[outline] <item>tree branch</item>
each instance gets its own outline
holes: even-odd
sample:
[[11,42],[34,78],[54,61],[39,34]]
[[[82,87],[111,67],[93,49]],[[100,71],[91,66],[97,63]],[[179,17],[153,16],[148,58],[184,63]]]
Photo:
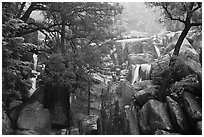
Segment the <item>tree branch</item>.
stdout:
[[176,20],[181,22],[185,24],[185,21],[180,18],[181,17],[177,18],[173,18],[171,14],[168,10],[167,6],[163,5],[162,6],[163,8],[166,12],[168,16],[171,20]]
[[201,23],[191,23],[191,26],[201,26],[203,24]]
[[43,5],[39,5],[39,3],[34,2],[32,3],[31,4],[24,14],[20,19],[24,21],[25,22],[29,19],[30,15],[32,12],[32,11],[37,10],[46,10],[46,9]]
[[201,9],[202,4],[201,6],[202,3],[201,2],[197,2],[198,5],[196,5],[198,6],[191,10],[195,11],[199,9],[200,7]]
[[16,34],[16,36],[20,37],[21,36],[22,36],[35,32],[35,31],[44,30],[48,32],[55,32],[62,33],[58,30],[52,29],[54,30],[50,29],[53,28],[53,27],[61,25],[61,23],[59,24],[54,24],[50,26],[46,27],[37,25],[38,24],[33,23],[29,23],[29,25],[33,25],[37,28],[31,28],[31,29],[26,31],[22,31]]

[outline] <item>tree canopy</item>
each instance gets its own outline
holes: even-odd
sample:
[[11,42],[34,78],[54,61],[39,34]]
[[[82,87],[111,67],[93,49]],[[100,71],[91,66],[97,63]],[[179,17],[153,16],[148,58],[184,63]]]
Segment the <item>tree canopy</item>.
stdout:
[[[122,8],[118,3],[98,2],[33,2],[29,3],[23,2],[17,2],[13,3],[9,2],[4,2],[2,5],[2,16],[3,20],[2,24],[3,30],[2,36],[3,36],[2,46],[3,56],[3,70],[2,68],[3,76],[2,80],[3,94],[3,101],[6,106],[13,99],[20,99],[24,98],[26,92],[30,87],[29,77],[31,79],[32,59],[32,54],[37,52],[39,59],[39,64],[46,64],[46,70],[41,74],[41,78],[44,84],[48,84],[54,86],[58,85],[67,88],[71,91],[71,89],[84,83],[89,81],[92,73],[99,73],[103,72],[105,67],[103,61],[105,56],[107,55],[108,49],[107,45],[102,44],[108,39],[112,39],[116,36],[110,31],[110,26],[114,23],[114,19],[116,15],[121,13]],[[42,21],[36,21],[30,18],[33,11],[39,11],[43,14],[44,20]],[[43,40],[37,38],[40,31],[45,37]],[[31,39],[36,39],[37,42],[32,42],[29,40],[25,41],[30,34]]]
[[201,26],[202,24],[202,2],[151,2],[146,4],[150,6],[151,7],[156,7],[162,10],[162,11],[165,16],[166,17],[160,20],[171,20],[180,22],[184,24],[184,27],[182,32],[175,46],[174,55],[178,55],[182,43],[188,32],[191,28],[192,27],[197,26]]

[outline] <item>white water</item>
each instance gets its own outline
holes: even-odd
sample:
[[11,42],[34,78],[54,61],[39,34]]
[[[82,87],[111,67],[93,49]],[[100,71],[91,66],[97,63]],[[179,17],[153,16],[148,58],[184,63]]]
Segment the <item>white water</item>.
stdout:
[[36,75],[35,76],[31,78],[30,78],[32,85],[31,89],[29,91],[28,97],[31,97],[34,92],[35,92],[36,88],[36,81],[37,77],[39,74],[40,73],[36,71],[37,69],[37,62],[38,58],[36,54],[34,52],[33,57],[34,67],[32,71],[32,74]]
[[34,66],[34,71],[36,71],[37,67],[37,62],[38,58],[36,54],[34,52],[33,56]]
[[139,82],[139,68],[142,66],[140,65],[136,65],[133,71],[133,73],[134,77],[133,75],[132,86],[135,82]]
[[159,48],[155,45],[154,45],[156,52],[158,56],[158,59],[161,55]]

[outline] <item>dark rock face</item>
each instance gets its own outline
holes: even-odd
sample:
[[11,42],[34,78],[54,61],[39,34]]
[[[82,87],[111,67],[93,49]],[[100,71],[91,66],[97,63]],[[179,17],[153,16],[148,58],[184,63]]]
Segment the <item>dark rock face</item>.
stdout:
[[171,97],[167,96],[166,98],[167,102],[168,110],[169,108],[169,113],[173,123],[174,123],[174,127],[176,128],[177,132],[181,133],[185,133],[184,134],[188,132],[188,126],[189,124],[187,122],[186,116],[185,116],[183,111],[177,102],[172,99]]
[[5,112],[4,110],[2,113],[2,135],[6,135],[13,134],[13,129],[11,127],[11,122],[6,113]]
[[152,98],[152,99],[156,99],[159,91],[158,90],[156,87],[157,86],[151,86],[153,87],[149,87],[139,91],[135,93],[134,98],[135,103],[141,106],[143,106],[148,100]]
[[17,121],[17,127],[20,129],[26,129],[33,130],[39,132],[44,132],[49,131],[51,127],[50,116],[49,110],[43,108],[42,104],[39,103],[39,102],[35,102],[26,106],[20,111],[18,120]]
[[168,114],[167,109],[164,103],[161,102],[154,99],[150,99],[142,108],[139,113],[139,123],[142,134],[154,134],[155,131],[159,129],[168,130],[166,131],[171,131],[173,129],[171,124],[170,121]]
[[190,93],[185,91],[183,95],[183,97],[185,109],[187,113],[189,120],[196,121],[202,120],[202,112],[201,108],[196,100],[195,96]]

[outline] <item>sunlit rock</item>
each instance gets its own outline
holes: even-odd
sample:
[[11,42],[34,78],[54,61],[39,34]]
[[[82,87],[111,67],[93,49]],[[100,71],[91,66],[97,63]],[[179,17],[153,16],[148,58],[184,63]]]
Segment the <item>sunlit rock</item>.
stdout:
[[139,123],[142,134],[146,135],[147,134],[154,134],[155,131],[161,129],[169,131],[173,130],[173,128],[168,114],[167,109],[164,103],[161,102],[154,99],[150,99],[142,108],[139,113]]
[[48,109],[44,109],[42,105],[38,102],[35,102],[26,106],[20,111],[18,120],[17,121],[17,127],[20,129],[28,129],[33,130],[39,132],[37,131],[41,131],[48,132],[49,131],[51,127],[51,123],[50,114]]
[[196,100],[195,96],[188,92],[184,92],[183,97],[184,102],[185,106],[185,109],[190,120],[195,121],[202,120],[202,110],[197,101]]
[[177,132],[182,133],[184,134],[188,132],[189,124],[187,122],[186,116],[185,116],[183,111],[178,103],[171,98],[172,97],[167,96],[166,98],[167,102],[167,104],[169,111],[170,116],[173,124],[176,129]]

